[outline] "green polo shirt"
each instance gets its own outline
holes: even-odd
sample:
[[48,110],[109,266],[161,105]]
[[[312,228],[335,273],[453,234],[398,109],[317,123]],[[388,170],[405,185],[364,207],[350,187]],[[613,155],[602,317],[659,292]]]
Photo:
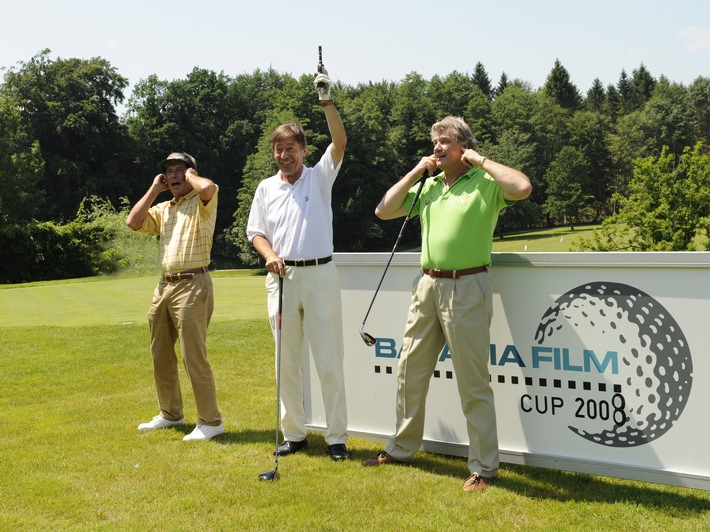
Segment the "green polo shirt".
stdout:
[[[499,184],[482,169],[471,168],[447,190],[441,174],[427,180],[411,215],[420,217],[422,236],[421,264],[423,268],[438,268],[444,270],[458,270],[485,265],[489,266],[491,262],[492,239],[500,210],[514,203],[503,198],[503,191]],[[409,190],[403,206],[409,210],[419,184],[417,183]]]

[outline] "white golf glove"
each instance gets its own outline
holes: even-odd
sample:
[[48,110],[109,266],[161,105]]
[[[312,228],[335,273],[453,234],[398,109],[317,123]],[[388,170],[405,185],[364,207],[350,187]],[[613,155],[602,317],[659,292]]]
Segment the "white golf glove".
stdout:
[[314,79],[314,84],[319,96],[319,101],[327,101],[332,99],[331,94],[331,88],[332,84],[327,72],[323,67],[322,72],[318,73]]

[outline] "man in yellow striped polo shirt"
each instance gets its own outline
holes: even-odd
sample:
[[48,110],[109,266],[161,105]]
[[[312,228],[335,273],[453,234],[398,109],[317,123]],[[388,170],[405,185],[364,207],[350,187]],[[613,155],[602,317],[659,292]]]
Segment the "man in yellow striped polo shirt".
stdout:
[[[139,424],[138,429],[142,431],[173,427],[184,424],[182,397],[180,387],[175,343],[179,338],[182,358],[194,392],[198,418],[196,428],[182,439],[186,441],[208,440],[224,432],[224,425],[217,405],[215,383],[206,350],[206,333],[214,307],[213,286],[208,270],[217,210],[218,187],[212,180],[198,175],[194,157],[182,152],[174,152],[159,164],[160,171],[146,193],[131,210],[127,218],[127,225],[136,231],[160,235],[160,262],[163,274],[154,292],[149,314],[151,348],[160,413],[149,422]],[[151,206],[162,191],[171,191],[174,199]]]

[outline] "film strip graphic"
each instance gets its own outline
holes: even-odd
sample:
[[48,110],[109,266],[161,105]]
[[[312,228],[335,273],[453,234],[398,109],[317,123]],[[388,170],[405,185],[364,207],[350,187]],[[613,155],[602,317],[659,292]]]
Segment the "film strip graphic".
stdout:
[[[570,390],[593,391],[596,386],[596,391],[602,393],[607,392],[616,393],[622,393],[622,385],[617,383],[612,384],[603,382],[594,382],[583,380],[580,381],[568,379],[552,379],[544,377],[539,378],[502,375],[490,375],[490,382],[501,385],[508,384],[515,385],[536,386],[541,388],[564,389]],[[433,374],[433,379],[454,380],[454,370],[442,370],[436,369]],[[396,373],[393,365],[380,365],[378,364],[374,366],[374,374],[392,375]]]

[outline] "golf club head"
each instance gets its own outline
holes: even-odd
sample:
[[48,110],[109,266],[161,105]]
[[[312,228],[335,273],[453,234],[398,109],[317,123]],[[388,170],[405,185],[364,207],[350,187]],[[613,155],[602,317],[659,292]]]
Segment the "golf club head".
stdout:
[[265,480],[274,481],[278,479],[278,469],[276,468],[272,470],[270,470],[259,475],[259,480]]
[[359,330],[360,335],[363,340],[367,346],[371,346],[375,345],[376,341],[376,338],[365,332],[364,331],[362,325]]

